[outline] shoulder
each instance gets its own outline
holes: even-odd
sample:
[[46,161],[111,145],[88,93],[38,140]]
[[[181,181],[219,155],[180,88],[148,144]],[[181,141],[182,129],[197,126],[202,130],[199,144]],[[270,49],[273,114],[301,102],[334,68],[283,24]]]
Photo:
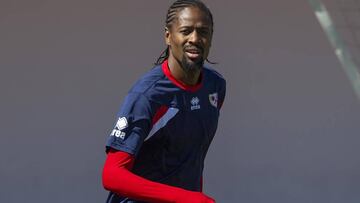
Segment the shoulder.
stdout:
[[129,93],[132,93],[145,94],[151,90],[154,85],[160,80],[164,78],[164,76],[161,66],[155,66],[136,81],[135,83],[129,91]]
[[215,82],[216,83],[221,85],[226,86],[226,81],[224,77],[218,72],[211,67],[209,66],[204,66],[203,70],[206,78],[210,79],[210,80]]
[[171,81],[169,81],[167,77],[164,73],[162,69],[161,65],[159,65],[154,67],[146,73],[139,79],[135,83],[129,91],[128,94],[137,95],[140,97],[146,98],[152,105],[158,104],[165,103],[173,97],[173,93],[176,92],[177,88],[173,88]]

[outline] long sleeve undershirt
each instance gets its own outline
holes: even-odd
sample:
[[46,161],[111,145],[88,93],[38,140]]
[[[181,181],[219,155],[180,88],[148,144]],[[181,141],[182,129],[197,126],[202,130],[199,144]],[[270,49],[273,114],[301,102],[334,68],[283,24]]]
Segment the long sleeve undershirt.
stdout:
[[132,199],[154,203],[215,203],[215,201],[201,192],[195,192],[176,187],[171,186],[151,181],[136,175],[130,171],[134,162],[134,157],[128,153],[111,149],[108,153],[103,170],[102,179],[104,188],[121,196],[127,197]]

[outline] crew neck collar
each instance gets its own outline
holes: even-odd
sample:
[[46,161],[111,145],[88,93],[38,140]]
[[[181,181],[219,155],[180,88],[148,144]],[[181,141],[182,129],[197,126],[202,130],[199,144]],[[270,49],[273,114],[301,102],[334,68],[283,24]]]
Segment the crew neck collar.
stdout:
[[178,80],[172,75],[168,65],[168,60],[165,60],[162,65],[162,69],[164,73],[171,82],[178,87],[184,90],[192,92],[195,92],[201,88],[204,80],[204,76],[203,71],[201,71],[200,76],[200,81],[198,84],[194,85],[188,85]]

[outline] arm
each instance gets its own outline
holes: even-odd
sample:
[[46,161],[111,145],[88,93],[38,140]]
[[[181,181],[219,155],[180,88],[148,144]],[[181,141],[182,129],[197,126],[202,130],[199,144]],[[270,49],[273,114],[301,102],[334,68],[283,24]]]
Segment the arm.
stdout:
[[134,161],[134,157],[127,153],[120,151],[110,150],[107,156],[104,167],[102,177],[104,188],[126,197],[138,200],[157,203],[216,203],[213,199],[200,192],[194,192],[175,187],[162,184],[147,180],[134,174],[129,171],[132,167]]

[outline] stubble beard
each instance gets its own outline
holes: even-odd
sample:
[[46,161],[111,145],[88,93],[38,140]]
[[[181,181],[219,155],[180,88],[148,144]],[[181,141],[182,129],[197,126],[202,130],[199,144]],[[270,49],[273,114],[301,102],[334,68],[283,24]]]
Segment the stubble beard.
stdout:
[[204,60],[202,59],[200,59],[196,61],[191,61],[191,60],[186,58],[186,56],[183,56],[181,62],[181,66],[183,70],[187,73],[195,72],[201,70],[204,64]]

